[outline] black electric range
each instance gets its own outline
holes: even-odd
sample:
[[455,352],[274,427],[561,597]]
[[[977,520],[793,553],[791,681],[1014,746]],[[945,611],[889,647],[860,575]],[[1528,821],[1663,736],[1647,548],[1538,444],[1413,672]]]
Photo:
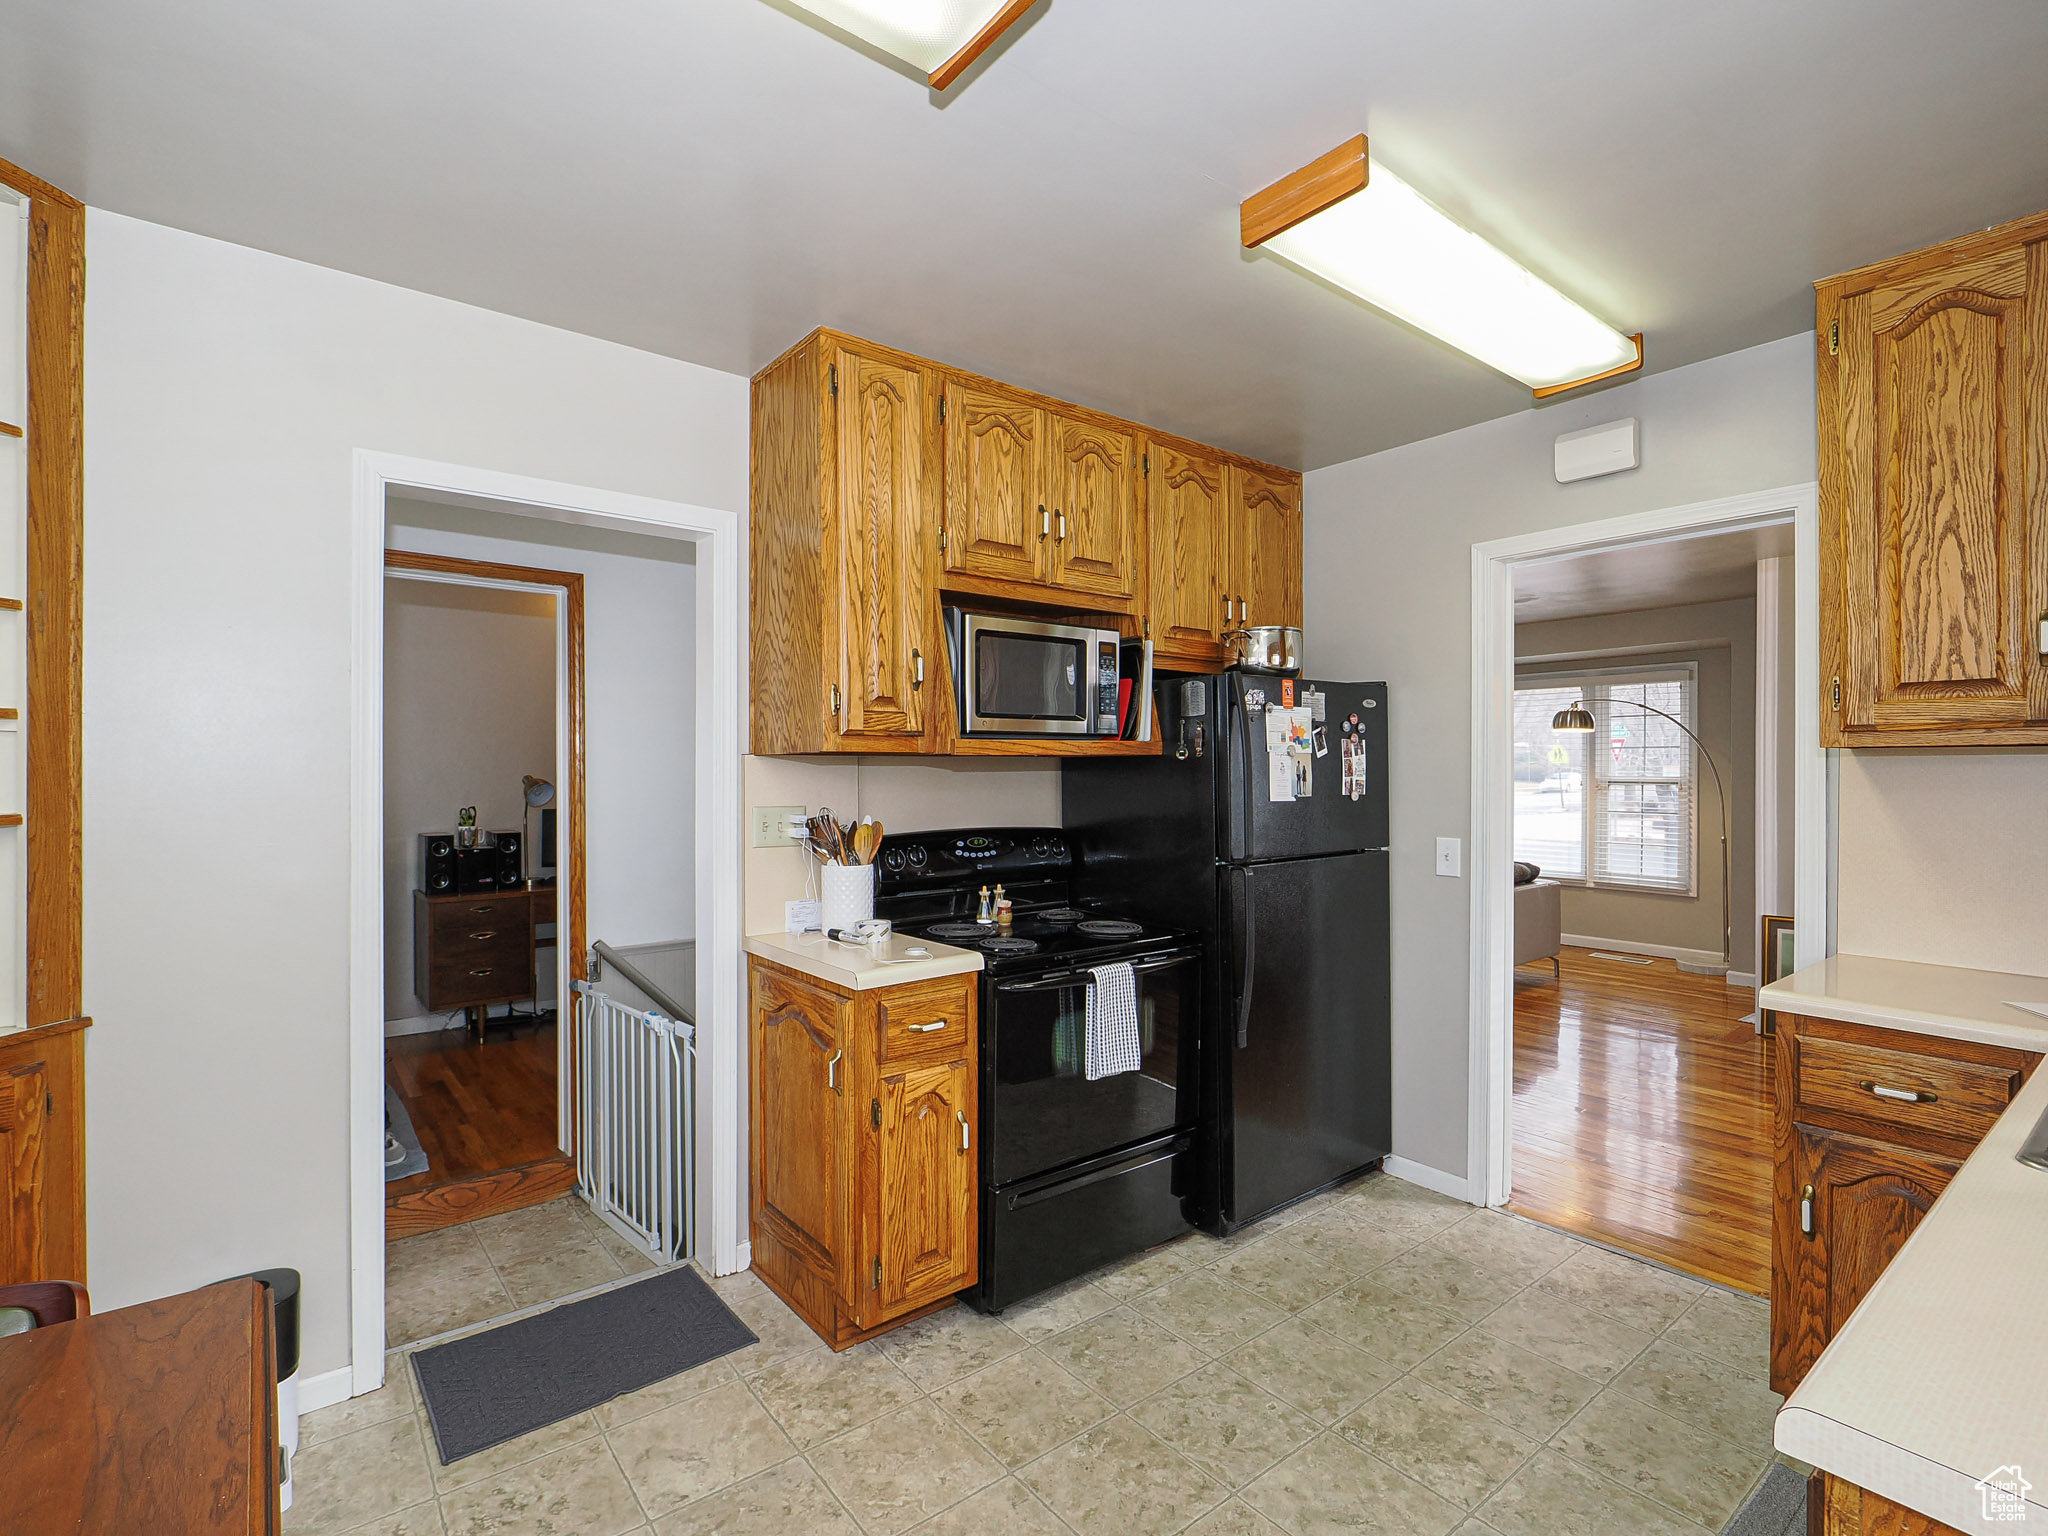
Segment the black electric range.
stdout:
[[[1036,1293],[1188,1229],[1181,1203],[1195,1141],[1201,970],[1199,941],[1185,932],[1136,922],[1077,890],[1074,852],[1058,828],[962,830],[888,836],[879,852],[876,912],[904,934],[980,951],[981,1279],[965,1298],[985,1311],[999,1311]],[[1120,963],[1132,967],[1140,1036],[1140,1068],[1091,1081],[1086,1076],[1087,1005],[1094,967]],[[1014,906],[1009,931],[975,921],[981,888],[1001,885]]]

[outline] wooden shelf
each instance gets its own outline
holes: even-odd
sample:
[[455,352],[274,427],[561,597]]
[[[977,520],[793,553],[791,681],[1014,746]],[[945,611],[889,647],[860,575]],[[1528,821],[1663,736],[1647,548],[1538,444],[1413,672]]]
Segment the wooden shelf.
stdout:
[[1036,738],[1015,739],[999,738],[956,738],[950,749],[954,756],[1072,757],[1135,757],[1159,755],[1164,743],[1156,737],[1150,742],[1115,740]]

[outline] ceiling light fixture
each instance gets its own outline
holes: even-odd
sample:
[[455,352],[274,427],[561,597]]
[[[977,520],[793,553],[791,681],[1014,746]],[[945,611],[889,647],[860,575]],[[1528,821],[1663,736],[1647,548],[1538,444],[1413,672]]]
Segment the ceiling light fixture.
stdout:
[[1642,336],[1626,336],[1454,221],[1383,167],[1370,163],[1367,140],[1362,134],[1241,203],[1241,241],[1246,249],[1261,249],[1334,284],[1529,386],[1539,399],[1642,367]]
[[927,73],[931,89],[945,91],[1031,7],[1037,0],[791,0],[794,4],[836,27]]

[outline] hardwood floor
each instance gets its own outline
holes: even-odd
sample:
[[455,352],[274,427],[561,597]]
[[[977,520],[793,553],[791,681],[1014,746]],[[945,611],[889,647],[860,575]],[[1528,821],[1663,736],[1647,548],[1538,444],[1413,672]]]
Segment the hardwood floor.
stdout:
[[1587,949],[1565,948],[1558,982],[1537,964],[1516,971],[1512,1194],[1509,1210],[1759,1296],[1769,1293],[1772,1112],[1770,1042],[1740,1020],[1754,1005],[1754,992],[1680,972],[1668,958],[1644,966],[1594,959]]
[[465,1030],[391,1038],[386,1047],[387,1078],[404,1102],[430,1163],[426,1172],[386,1183],[387,1238],[396,1238],[551,1200],[574,1186],[573,1165],[557,1146],[556,1027],[494,1027],[478,1046]]

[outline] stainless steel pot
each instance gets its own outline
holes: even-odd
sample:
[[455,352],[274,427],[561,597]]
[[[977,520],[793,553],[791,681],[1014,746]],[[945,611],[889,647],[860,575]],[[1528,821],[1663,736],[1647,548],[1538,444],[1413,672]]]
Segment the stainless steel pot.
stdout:
[[1303,665],[1302,630],[1291,626],[1253,626],[1227,632],[1223,637],[1226,665],[1273,672],[1299,672]]

